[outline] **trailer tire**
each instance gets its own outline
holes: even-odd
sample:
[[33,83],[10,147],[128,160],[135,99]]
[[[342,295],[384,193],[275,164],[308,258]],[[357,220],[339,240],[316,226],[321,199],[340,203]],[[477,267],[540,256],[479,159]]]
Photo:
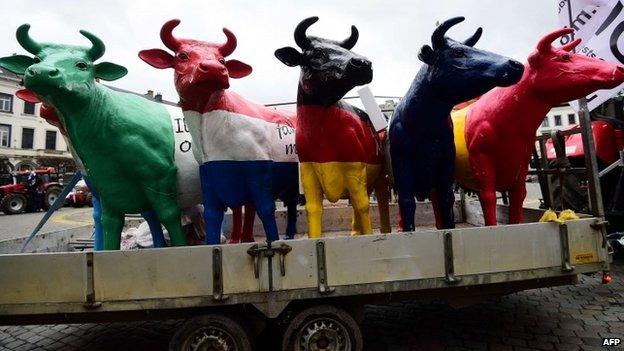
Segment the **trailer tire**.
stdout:
[[[334,306],[326,305],[321,305],[308,308],[298,313],[288,326],[284,334],[282,342],[282,351],[303,351],[319,349],[337,351],[361,351],[363,348],[363,337],[359,326],[353,317],[343,309]],[[316,348],[311,347],[312,344]]]
[[224,315],[213,314],[209,314],[193,318],[184,323],[176,332],[172,338],[169,347],[169,351],[179,351],[202,350],[206,349],[215,350],[252,351],[252,344],[250,336],[247,330],[239,322],[232,318]]

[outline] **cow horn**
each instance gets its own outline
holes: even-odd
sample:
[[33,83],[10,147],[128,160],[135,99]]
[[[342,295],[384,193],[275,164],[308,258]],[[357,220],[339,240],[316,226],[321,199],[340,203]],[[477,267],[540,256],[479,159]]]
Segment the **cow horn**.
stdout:
[[19,26],[16,32],[16,37],[18,42],[25,50],[34,55],[36,55],[42,50],[42,45],[37,42],[30,37],[29,34],[30,24],[24,24]]
[[88,39],[89,39],[92,44],[91,48],[87,52],[87,56],[93,61],[95,61],[104,55],[105,51],[105,46],[103,42],[96,36],[85,30],[80,30],[80,33]]
[[356,27],[352,25],[351,28],[351,33],[350,37],[340,43],[340,46],[348,50],[352,49],[355,45],[359,37],[359,33]]
[[562,46],[561,47],[560,49],[564,51],[570,52],[572,51],[581,43],[582,39],[579,38],[574,40],[569,43]]
[[540,52],[546,52],[552,49],[551,43],[555,40],[566,34],[569,34],[575,31],[571,28],[561,28],[544,36],[537,44],[537,50]]
[[179,48],[180,44],[179,40],[173,36],[172,32],[174,28],[180,24],[180,19],[173,19],[166,22],[162,27],[160,32],[160,36],[162,41],[166,47],[175,52]]
[[219,51],[223,57],[229,56],[234,51],[237,46],[237,40],[235,36],[231,31],[226,28],[223,28],[223,31],[227,38],[227,41],[223,44],[219,46]]
[[306,32],[309,27],[320,19],[316,16],[310,17],[305,19],[298,24],[294,32],[294,38],[297,45],[302,49],[306,49],[310,47],[311,42],[309,38],[307,37]]
[[471,47],[475,45],[477,43],[481,36],[483,31],[481,27],[479,27],[473,35],[469,38],[463,42],[463,44]]
[[435,50],[441,47],[445,44],[445,33],[453,26],[465,20],[465,17],[455,17],[445,21],[436,28],[433,33],[431,38],[433,47],[434,51]]

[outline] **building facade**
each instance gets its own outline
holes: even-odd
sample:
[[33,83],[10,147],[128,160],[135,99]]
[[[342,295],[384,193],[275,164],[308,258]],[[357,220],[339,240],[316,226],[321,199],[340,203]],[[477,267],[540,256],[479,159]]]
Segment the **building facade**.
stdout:
[[49,124],[44,119],[39,118],[40,104],[34,104],[26,102],[16,97],[15,93],[22,88],[20,84],[20,77],[10,72],[0,69],[0,158],[8,158],[11,167],[15,170],[26,170],[46,166],[51,166],[57,168],[68,168],[62,171],[73,172],[74,162],[63,137],[57,128]]
[[548,132],[554,130],[568,129],[570,127],[579,123],[579,119],[578,116],[568,103],[566,103],[552,108],[545,117],[537,132],[539,136],[544,132]]

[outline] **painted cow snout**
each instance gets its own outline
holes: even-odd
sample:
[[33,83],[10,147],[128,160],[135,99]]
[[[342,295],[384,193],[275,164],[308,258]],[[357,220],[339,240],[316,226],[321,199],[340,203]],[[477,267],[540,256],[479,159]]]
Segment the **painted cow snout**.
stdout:
[[509,60],[506,65],[507,71],[502,75],[501,79],[500,86],[509,86],[515,84],[521,78],[524,71],[524,66],[522,63],[515,60]]
[[373,65],[372,64],[369,60],[362,58],[353,58],[349,60],[348,64],[353,67],[358,68],[369,68]]
[[204,61],[199,63],[199,70],[203,72],[213,72],[218,74],[221,73],[226,74],[226,72],[225,67],[216,63],[217,62],[208,61]]
[[229,86],[229,76],[227,68],[221,63],[217,61],[213,60],[206,60],[199,63],[194,73],[194,77],[193,81],[197,83],[207,82],[211,82],[220,83],[224,85]]
[[620,83],[624,82],[624,66],[617,66],[615,70],[614,69],[613,79],[615,82]]
[[59,72],[60,73],[58,69],[54,67],[33,65],[26,70],[26,72],[25,76],[28,77],[33,77],[40,76],[49,77],[53,78],[59,76]]

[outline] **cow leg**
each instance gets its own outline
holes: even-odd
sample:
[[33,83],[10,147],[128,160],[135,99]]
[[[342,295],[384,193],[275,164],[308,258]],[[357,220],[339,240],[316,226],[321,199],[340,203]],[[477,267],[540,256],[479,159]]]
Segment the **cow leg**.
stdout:
[[92,196],[92,205],[93,207],[92,216],[94,223],[94,250],[99,251],[103,250],[104,246],[104,237],[102,225],[102,211],[101,204],[98,193],[88,177],[82,176],[91,192]]
[[386,173],[383,169],[377,178],[374,185],[374,190],[377,198],[379,215],[380,221],[380,233],[391,233],[391,228],[389,214],[389,200],[390,194],[388,181],[386,177]]
[[244,205],[244,222],[242,236],[240,242],[253,242],[255,241],[254,237],[253,232],[255,217],[255,213],[256,211],[254,206],[251,202]]
[[443,224],[442,215],[441,217],[440,202],[438,196],[437,190],[433,189],[435,190],[432,190],[429,197],[431,202],[434,214],[435,221],[435,225],[437,229],[441,229]]
[[345,181],[350,197],[353,209],[357,213],[357,217],[361,234],[372,234],[372,225],[370,215],[370,209],[369,196],[367,191],[366,180],[367,175],[365,165],[351,170],[345,176]]
[[312,239],[319,238],[322,236],[322,225],[323,205],[322,188],[315,172],[312,164],[308,163],[300,163],[300,175],[303,189],[306,201],[305,205],[308,223],[308,237]]
[[207,197],[213,197],[204,195],[204,219],[206,227],[206,245],[217,245],[221,243],[221,225],[223,221],[225,207],[215,196],[211,199],[207,199]]
[[416,202],[414,196],[416,192],[416,176],[413,163],[408,158],[397,155],[393,155],[392,162],[393,172],[395,180],[395,188],[398,196],[401,230],[404,232],[414,231],[415,227],[415,218]]
[[285,204],[287,208],[287,225],[285,239],[294,239],[296,232],[297,212],[298,194],[289,200]]
[[256,211],[263,225],[267,240],[268,242],[279,240],[278,232],[275,217],[275,203],[272,191],[273,187],[273,180],[272,161],[263,162],[254,162],[250,169],[247,181],[248,190],[251,194]]
[[211,189],[203,189],[204,220],[206,228],[206,236],[205,240],[207,245],[217,245],[221,243],[221,230],[224,214],[225,206]]
[[102,207],[102,224],[104,236],[103,245],[103,250],[119,250],[120,248],[121,233],[122,231],[125,219],[125,215],[111,210],[107,208],[105,202]]
[[240,243],[241,241],[243,226],[242,211],[242,207],[237,207],[232,209],[233,215],[232,213],[232,218],[233,224],[231,237],[228,243]]
[[186,245],[186,238],[182,230],[181,221],[181,212],[175,195],[171,196],[164,195],[161,193],[147,190],[146,195],[151,206],[155,211],[159,221],[164,225],[168,232],[170,237],[171,246],[182,246]]
[[101,204],[99,198],[94,195],[92,199],[93,210],[92,215],[94,222],[94,251],[100,251],[104,249],[104,237],[102,225],[102,211]]
[[[523,222],[523,203],[526,196],[526,186],[524,182],[518,182],[514,186],[509,193],[510,200],[509,211],[509,224],[517,224]],[[525,179],[526,177],[524,176],[519,179]]]
[[362,234],[361,219],[359,215],[359,214],[358,210],[357,212],[355,206],[352,206],[352,226],[351,235],[358,235]]
[[166,243],[162,229],[161,223],[160,223],[156,214],[154,211],[146,211],[141,214],[148,224],[151,234],[153,242],[153,247],[158,248],[167,247]]
[[496,200],[496,183],[495,168],[489,160],[487,156],[480,154],[471,156],[470,162],[472,171],[476,178],[480,189],[479,194],[479,198],[484,216],[484,222],[486,226],[492,226],[497,225]]
[[274,241],[279,240],[278,232],[275,217],[275,203],[272,194],[267,192],[257,192],[253,195],[256,211],[263,225],[264,230],[268,241]]
[[454,210],[455,197],[453,192],[452,187],[447,185],[446,188],[441,188],[445,185],[439,185],[441,186],[434,191],[434,196],[437,200],[437,206],[434,206],[434,210],[436,213],[436,225],[437,229],[451,229],[455,228],[454,214],[453,210]]

